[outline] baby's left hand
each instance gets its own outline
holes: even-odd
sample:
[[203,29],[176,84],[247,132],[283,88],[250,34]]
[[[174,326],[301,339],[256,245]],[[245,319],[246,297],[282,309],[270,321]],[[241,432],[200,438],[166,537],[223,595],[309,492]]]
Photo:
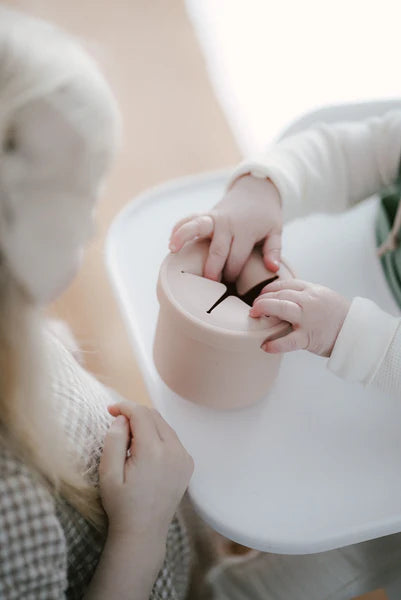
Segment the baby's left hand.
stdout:
[[291,323],[293,330],[284,337],[271,341],[265,342],[261,347],[268,353],[279,353],[304,349],[321,356],[329,357],[331,353],[350,306],[350,301],[330,289],[320,285],[293,279],[284,281],[275,281],[269,284],[263,289],[261,294],[255,301],[250,313],[251,317],[274,316]]

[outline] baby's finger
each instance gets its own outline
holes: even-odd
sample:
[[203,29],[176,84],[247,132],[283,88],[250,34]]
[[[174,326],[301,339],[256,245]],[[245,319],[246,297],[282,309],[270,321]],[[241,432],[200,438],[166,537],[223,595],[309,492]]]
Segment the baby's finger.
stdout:
[[287,300],[281,300],[273,298],[269,298],[266,296],[262,296],[257,299],[250,311],[250,316],[254,317],[269,316],[274,316],[279,318],[282,320],[287,321],[293,324],[299,324],[301,318],[302,312],[299,305]]
[[278,271],[280,267],[281,251],[281,237],[282,233],[281,231],[273,230],[266,238],[263,247],[263,255],[265,264],[268,269],[274,272]]
[[232,236],[227,227],[217,222],[215,225],[213,237],[209,248],[209,252],[204,269],[204,276],[208,278],[216,281],[220,280],[221,274],[230,250]]
[[295,290],[291,289],[281,289],[283,290],[273,291],[268,290],[268,291],[263,293],[256,299],[254,303],[259,299],[267,298],[268,299],[286,300],[294,303],[295,304],[299,305],[302,310],[304,304],[302,303],[303,297],[302,291]]
[[170,238],[172,237],[172,236],[177,230],[179,228],[187,222],[192,220],[199,216],[199,213],[194,213],[192,214],[187,216],[179,220],[174,226],[171,233]]
[[202,239],[210,237],[213,235],[214,227],[214,222],[212,217],[208,215],[202,215],[194,218],[180,226],[172,235],[169,245],[169,249],[173,252],[178,252],[183,246],[187,242],[197,239]]
[[128,421],[123,415],[119,415],[111,424],[105,438],[104,445],[99,467],[99,475],[102,481],[103,478],[113,485],[121,485],[124,481],[124,471],[127,448],[130,438]]
[[305,282],[295,279],[289,279],[285,280],[278,279],[268,284],[262,289],[261,294],[265,293],[276,292],[283,290],[290,290],[303,291],[305,288]]
[[262,349],[266,352],[275,354],[280,353],[289,352],[301,349],[305,349],[307,346],[307,337],[305,333],[300,330],[292,332],[285,336],[271,341],[267,341],[262,345]]
[[235,281],[238,277],[245,263],[249,257],[254,247],[254,240],[243,238],[239,236],[234,236],[229,253],[225,268],[224,274],[227,281]]

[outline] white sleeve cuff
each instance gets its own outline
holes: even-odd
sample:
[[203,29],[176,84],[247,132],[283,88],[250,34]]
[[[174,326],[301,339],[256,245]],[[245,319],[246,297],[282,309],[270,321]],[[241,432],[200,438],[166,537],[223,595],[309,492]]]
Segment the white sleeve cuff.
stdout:
[[400,323],[399,319],[387,313],[381,309],[373,302],[365,298],[356,297],[353,301],[340,332],[327,365],[330,370],[342,378],[352,381],[357,381],[367,384],[371,383],[385,356]]
[[401,396],[401,319],[397,330],[386,354],[372,381],[372,385],[376,386],[389,396],[392,396],[399,399]]

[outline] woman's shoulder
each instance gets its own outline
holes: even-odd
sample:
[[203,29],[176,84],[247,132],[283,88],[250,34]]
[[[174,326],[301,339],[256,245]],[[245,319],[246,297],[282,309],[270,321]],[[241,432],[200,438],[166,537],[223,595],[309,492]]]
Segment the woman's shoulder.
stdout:
[[48,331],[47,336],[51,376],[51,388],[52,400],[56,409],[59,421],[74,449],[75,455],[82,464],[82,468],[87,472],[88,477],[96,484],[97,478],[97,468],[104,439],[112,418],[107,410],[107,406],[113,402],[112,393],[79,363],[74,355],[56,335]]
[[80,412],[81,420],[85,422],[89,414],[93,418],[95,414],[108,424],[111,418],[107,411],[107,405],[112,402],[112,392],[83,367],[78,358],[79,352],[72,350],[70,346],[65,344],[63,340],[56,336],[52,330],[46,329],[45,334],[52,385],[52,390],[56,403],[61,411],[65,408],[69,412],[74,409]]

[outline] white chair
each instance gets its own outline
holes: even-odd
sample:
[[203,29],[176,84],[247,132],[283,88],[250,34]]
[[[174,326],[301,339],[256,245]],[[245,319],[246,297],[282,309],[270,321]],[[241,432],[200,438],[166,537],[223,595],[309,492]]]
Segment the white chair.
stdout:
[[[165,254],[170,231],[176,220],[186,214],[205,210],[214,204],[222,194],[227,176],[227,171],[180,179],[146,192],[127,205],[111,226],[107,241],[106,258],[111,278],[152,402],[176,430],[182,441],[194,458],[196,467],[190,486],[190,494],[199,512],[208,523],[223,535],[249,547],[277,553],[300,554],[318,552],[401,531],[401,445],[400,441],[401,403],[359,385],[346,383],[332,375],[325,367],[325,360],[305,352],[285,354],[277,383],[267,398],[253,407],[241,411],[221,412],[189,403],[169,390],[159,378],[152,361],[152,345],[158,310],[155,289],[159,266]],[[300,277],[327,285],[350,297],[357,295],[369,297],[393,314],[401,314],[388,288],[375,253],[374,220],[377,200],[371,199],[342,215],[316,215],[288,224],[284,231],[284,255]],[[401,108],[401,100],[325,108],[307,115],[286,129],[282,135],[288,135],[320,121],[330,122],[382,113],[393,108]]]

